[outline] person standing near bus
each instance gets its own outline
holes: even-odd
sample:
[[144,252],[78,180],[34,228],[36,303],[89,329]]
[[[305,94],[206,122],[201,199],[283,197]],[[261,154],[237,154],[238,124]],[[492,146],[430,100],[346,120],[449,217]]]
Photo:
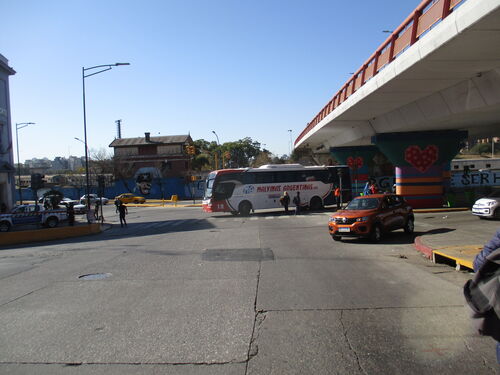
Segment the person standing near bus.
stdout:
[[340,208],[340,193],[341,195],[340,187],[337,186],[334,190],[334,194],[337,207],[337,210],[341,209]]
[[301,202],[300,193],[299,190],[296,195],[293,199],[293,203],[295,204],[295,215],[298,215],[300,212],[300,206]]
[[127,208],[123,202],[120,202],[120,206],[119,204],[118,209],[119,214],[120,222],[121,227],[125,226],[123,225],[127,226],[126,220],[125,217],[128,213],[128,209]]
[[285,209],[285,213],[288,214],[289,212],[288,207],[290,202],[290,198],[287,191],[284,191],[284,193],[282,197],[280,198],[280,202],[284,208]]

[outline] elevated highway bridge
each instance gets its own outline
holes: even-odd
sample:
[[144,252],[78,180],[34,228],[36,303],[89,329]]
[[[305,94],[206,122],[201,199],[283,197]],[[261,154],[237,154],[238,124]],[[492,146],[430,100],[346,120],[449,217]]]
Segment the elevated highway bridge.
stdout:
[[377,170],[380,159],[388,159],[395,167],[396,191],[404,196],[416,207],[433,207],[442,205],[442,198],[449,172],[449,162],[456,154],[467,136],[491,136],[500,134],[500,0],[424,0],[360,67],[310,122],[295,141],[295,149],[309,149],[313,152],[323,153],[328,150],[338,161],[349,165],[361,181]]

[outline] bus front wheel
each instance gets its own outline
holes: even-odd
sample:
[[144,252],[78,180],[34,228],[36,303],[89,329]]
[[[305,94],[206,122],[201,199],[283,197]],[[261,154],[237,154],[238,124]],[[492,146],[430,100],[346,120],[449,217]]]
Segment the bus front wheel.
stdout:
[[245,201],[246,202],[242,202],[239,206],[239,213],[243,216],[248,216],[250,213],[251,208],[251,204],[249,202]]

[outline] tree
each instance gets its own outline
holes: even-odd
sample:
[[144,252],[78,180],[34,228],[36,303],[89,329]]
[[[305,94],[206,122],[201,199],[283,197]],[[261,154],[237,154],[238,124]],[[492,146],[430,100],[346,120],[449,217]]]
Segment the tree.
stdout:
[[112,153],[103,148],[97,150],[91,149],[91,156],[89,159],[89,166],[95,174],[112,174],[114,171],[114,166],[113,157]]
[[[198,155],[205,154],[209,162],[208,165],[204,163],[204,166],[214,166],[216,169],[215,162],[217,158],[220,167],[221,163],[221,158],[224,157],[226,167],[248,167],[261,152],[268,151],[266,150],[261,150],[261,143],[254,141],[249,137],[244,138],[234,142],[227,142],[219,145],[215,142],[211,142],[201,139],[196,140],[193,142],[196,147],[196,154]],[[229,158],[225,156],[228,152]]]
[[252,163],[252,167],[259,167],[263,165],[270,164],[272,163],[272,160],[268,151],[264,151],[259,153]]

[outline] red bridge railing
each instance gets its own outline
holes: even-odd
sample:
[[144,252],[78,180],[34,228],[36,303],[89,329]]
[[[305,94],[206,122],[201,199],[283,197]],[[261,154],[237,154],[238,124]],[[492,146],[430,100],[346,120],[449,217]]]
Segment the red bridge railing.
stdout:
[[455,7],[468,0],[423,0],[413,12],[406,19],[400,26],[393,31],[390,37],[386,39],[370,57],[351,77],[334,96],[311,121],[294,142],[295,146],[301,139],[330,113],[356,91],[409,47],[413,44],[437,23],[447,17]]

